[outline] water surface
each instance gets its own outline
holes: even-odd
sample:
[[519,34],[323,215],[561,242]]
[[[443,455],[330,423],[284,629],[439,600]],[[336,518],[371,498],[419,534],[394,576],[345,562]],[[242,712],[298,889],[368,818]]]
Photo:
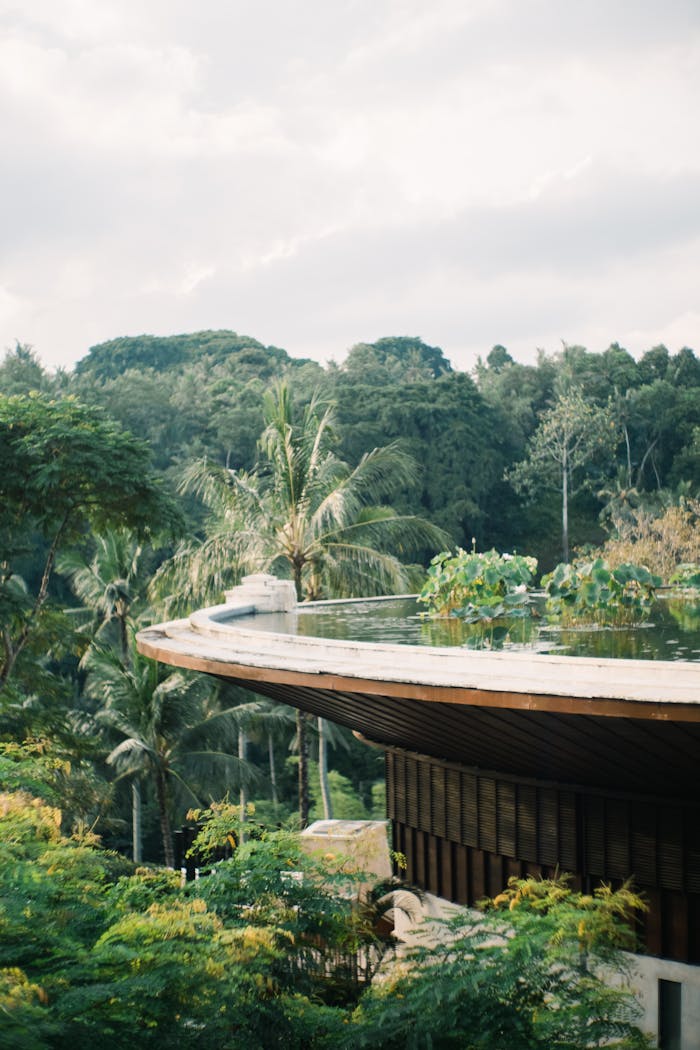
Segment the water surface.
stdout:
[[656,601],[649,623],[636,627],[588,627],[566,628],[548,622],[541,605],[538,618],[490,624],[468,625],[456,618],[428,619],[422,611],[423,607],[411,598],[373,600],[301,606],[294,613],[247,616],[234,621],[242,627],[309,637],[401,645],[444,646],[503,651],[529,651],[579,656],[661,660],[700,661],[700,599],[692,601],[664,597]]

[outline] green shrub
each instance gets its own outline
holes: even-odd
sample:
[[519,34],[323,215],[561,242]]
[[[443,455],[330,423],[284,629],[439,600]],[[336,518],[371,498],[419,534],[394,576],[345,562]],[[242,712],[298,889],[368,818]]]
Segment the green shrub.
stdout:
[[567,623],[596,623],[602,625],[628,625],[641,622],[647,619],[655,598],[656,589],[661,585],[661,578],[654,575],[643,565],[623,564],[611,569],[600,557],[592,561],[572,564],[560,563],[553,571],[542,578],[542,585],[547,597],[547,608]]
[[680,563],[669,577],[669,583],[680,589],[685,590],[700,591],[700,564],[693,562]]
[[531,614],[527,587],[532,583],[537,564],[536,558],[513,554],[500,554],[494,549],[483,553],[467,552],[460,548],[455,555],[443,551],[432,560],[425,583],[418,600],[427,606],[429,614],[435,616],[458,615],[468,622],[505,617],[521,617]]
[[[636,1025],[642,1011],[630,992],[631,965],[622,951],[635,948],[631,927],[636,913],[645,908],[644,902],[625,885],[615,892],[605,885],[589,895],[573,890],[566,877],[555,880],[511,879],[508,888],[491,902],[486,913],[460,911],[444,925],[442,936],[408,954],[404,962],[363,996],[343,1045],[358,1050],[506,1050],[588,1050],[606,1045],[621,1050],[651,1050],[651,1042]],[[608,982],[611,969],[620,973],[621,982]]]

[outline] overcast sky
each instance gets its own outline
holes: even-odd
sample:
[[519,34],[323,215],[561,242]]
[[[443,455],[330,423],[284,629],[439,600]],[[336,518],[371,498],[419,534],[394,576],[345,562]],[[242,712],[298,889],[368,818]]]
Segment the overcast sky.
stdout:
[[637,354],[657,343],[700,348],[700,4],[696,0],[248,0],[0,0],[0,111],[1,117],[0,348],[30,342],[48,366],[71,366],[96,342],[122,335],[230,328],[304,356],[341,362],[350,345],[388,335],[419,335],[463,369],[500,342],[523,362],[570,341],[601,351],[614,339]]

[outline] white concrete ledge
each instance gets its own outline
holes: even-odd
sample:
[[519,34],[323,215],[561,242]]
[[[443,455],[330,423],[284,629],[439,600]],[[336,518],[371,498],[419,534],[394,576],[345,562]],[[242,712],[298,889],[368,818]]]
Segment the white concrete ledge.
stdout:
[[457,648],[445,648],[326,639],[264,630],[265,613],[258,613],[256,629],[248,628],[242,614],[250,610],[250,601],[196,611],[187,619],[158,625],[138,633],[139,647],[145,652],[157,647],[166,659],[168,653],[219,664],[318,675],[432,687],[581,698],[700,705],[700,663],[592,658],[522,652],[482,652]]

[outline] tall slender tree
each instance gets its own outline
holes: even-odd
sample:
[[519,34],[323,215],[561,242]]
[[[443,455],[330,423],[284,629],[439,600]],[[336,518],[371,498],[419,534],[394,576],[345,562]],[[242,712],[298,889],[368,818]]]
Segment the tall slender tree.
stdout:
[[[131,665],[131,643],[138,614],[144,611],[146,590],[148,579],[148,554],[134,533],[125,529],[112,529],[95,538],[95,545],[92,557],[88,559],[78,550],[70,550],[62,554],[57,561],[57,570],[68,578],[73,590],[82,603],[93,615],[94,640],[100,643],[112,641],[125,669]],[[140,771],[135,771],[131,779],[132,805],[132,849],[134,863],[142,860],[141,812],[142,808]]]
[[[289,386],[282,382],[266,395],[264,406],[265,428],[259,442],[260,462],[254,474],[244,474],[204,462],[195,463],[184,475],[182,489],[198,494],[211,511],[204,542],[183,547],[157,577],[156,588],[191,604],[218,596],[228,573],[229,579],[245,571],[270,571],[293,579],[299,601],[319,598],[405,592],[413,583],[412,569],[401,560],[416,552],[443,547],[451,542],[445,532],[418,516],[398,514],[385,502],[411,483],[418,465],[395,444],[369,451],[353,469],[333,452],[333,408],[315,395],[305,407],[296,409]],[[308,818],[308,731],[306,715],[298,713],[300,819],[304,826]]]
[[611,408],[597,406],[588,402],[580,391],[574,389],[559,396],[553,405],[543,413],[528,446],[528,457],[507,473],[507,477],[518,491],[534,492],[543,487],[554,485],[559,487],[561,494],[562,550],[564,562],[569,562],[569,502],[572,495],[579,490],[587,468],[599,455],[611,460],[619,438],[619,429]]

